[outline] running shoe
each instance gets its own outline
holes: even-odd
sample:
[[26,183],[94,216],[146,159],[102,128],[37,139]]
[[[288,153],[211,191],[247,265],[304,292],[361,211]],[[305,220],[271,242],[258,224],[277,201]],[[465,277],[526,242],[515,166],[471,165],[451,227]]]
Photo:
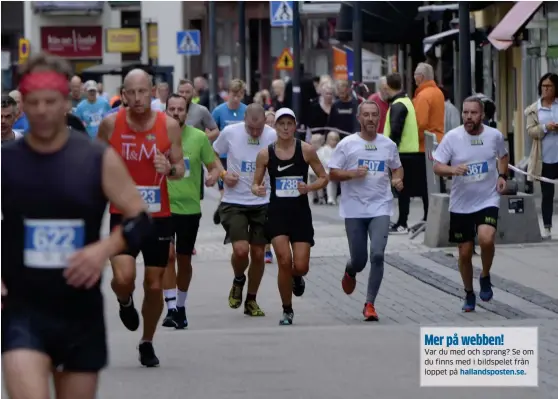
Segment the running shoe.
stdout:
[[163,321],[162,326],[165,327],[174,327],[176,328],[178,326],[177,321],[177,313],[178,313],[176,309],[169,309],[166,316]]
[[184,329],[188,327],[188,322],[186,314],[186,308],[184,307],[177,307],[176,312],[175,318],[176,324],[175,328],[178,329]]
[[367,321],[378,321],[379,319],[378,315],[373,304],[368,302],[364,306],[363,310],[363,314],[366,322]]
[[130,301],[128,306],[124,306],[120,301],[118,301],[119,305],[119,315],[122,322],[127,329],[131,331],[136,331],[139,327],[140,322],[139,315],[134,305],[133,297],[130,295]]
[[259,306],[255,300],[249,300],[245,302],[244,314],[253,317],[260,317],[265,316],[265,314],[261,308]]
[[342,287],[344,292],[348,295],[352,294],[354,292],[356,285],[356,277],[354,277],[350,276],[346,271],[345,273],[342,280]]
[[279,325],[292,325],[293,323],[294,316],[294,312],[283,312],[283,314],[281,320],[279,321]]
[[390,226],[389,234],[392,235],[404,235],[409,233],[409,228],[405,226],[402,226],[397,224],[391,227]]
[[480,277],[479,281],[480,285],[480,289],[479,296],[481,300],[486,302],[491,300],[493,296],[493,292],[492,287],[490,275],[489,275],[485,277]]
[[265,252],[265,263],[267,264],[271,264],[273,261],[273,255],[271,250]]
[[239,284],[234,281],[233,282],[229,295],[229,306],[234,309],[236,309],[240,307],[242,303],[243,297],[243,290],[244,284]]
[[476,302],[476,296],[474,292],[475,291],[467,292],[466,290],[466,295],[462,308],[463,312],[471,312],[475,310]]
[[139,360],[142,365],[146,367],[158,367],[160,363],[159,360],[155,354],[152,342],[143,342],[138,346],[139,352]]
[[304,294],[305,290],[305,282],[302,276],[293,276],[293,286],[292,291],[295,296],[300,297]]

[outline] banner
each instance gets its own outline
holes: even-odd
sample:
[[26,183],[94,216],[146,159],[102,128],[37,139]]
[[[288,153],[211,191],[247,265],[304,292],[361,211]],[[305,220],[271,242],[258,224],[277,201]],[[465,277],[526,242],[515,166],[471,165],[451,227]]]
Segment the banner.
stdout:
[[142,42],[141,39],[140,29],[136,28],[110,28],[105,30],[106,34],[106,53],[141,53]]
[[150,59],[158,59],[158,27],[157,23],[147,23],[148,46],[148,55]]
[[333,54],[333,80],[348,80],[347,65],[347,55],[345,50],[332,46]]

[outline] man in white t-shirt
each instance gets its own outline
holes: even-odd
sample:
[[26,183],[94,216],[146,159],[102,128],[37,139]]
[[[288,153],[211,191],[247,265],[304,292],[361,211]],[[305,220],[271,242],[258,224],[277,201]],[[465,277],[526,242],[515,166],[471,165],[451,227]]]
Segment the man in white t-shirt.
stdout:
[[473,276],[472,259],[475,235],[478,235],[478,241],[481,248],[481,256],[483,268],[480,278],[480,299],[488,302],[493,296],[490,279],[490,272],[495,250],[494,242],[496,233],[501,193],[506,189],[506,184],[509,158],[502,133],[496,129],[483,125],[484,111],[483,103],[477,97],[471,97],[464,100],[462,115],[464,124],[446,133],[434,154],[434,172],[440,176],[453,176],[449,205],[450,217],[450,241],[459,244],[459,264],[466,295],[462,310],[469,313],[475,309],[476,297],[473,288]]
[[[391,185],[399,191],[403,189],[403,172],[397,146],[391,139],[377,133],[378,124],[380,119],[380,109],[377,103],[370,101],[365,101],[358,106],[357,115],[361,131],[347,137],[337,145],[328,164],[331,181],[341,181],[340,215],[345,219],[345,225],[349,246],[350,256],[342,282],[343,289],[348,296],[354,291],[356,284],[356,275],[365,268],[368,258],[367,242],[370,236],[371,267],[369,276],[366,302],[362,311],[366,321],[375,321],[379,320],[375,307],[375,301],[383,278],[384,268],[384,254],[389,232],[393,198]],[[390,184],[390,169],[392,176]]]
[[[275,130],[265,124],[265,111],[260,104],[251,104],[246,109],[244,121],[226,126],[213,144],[213,149],[218,154],[228,154],[227,171],[223,170],[221,176],[224,182],[224,194],[218,209],[221,223],[226,232],[225,244],[229,239],[233,247],[231,262],[235,276],[229,296],[229,306],[234,309],[239,308],[243,299],[243,290],[246,280],[245,272],[250,263],[247,294],[244,306],[244,313],[250,316],[265,316],[256,301],[256,296],[264,271],[264,260],[265,246],[268,242],[265,232],[269,194],[263,197],[255,196],[251,190],[256,164],[256,159],[259,151],[276,141],[277,137]],[[269,190],[269,178],[266,174],[265,183]]]

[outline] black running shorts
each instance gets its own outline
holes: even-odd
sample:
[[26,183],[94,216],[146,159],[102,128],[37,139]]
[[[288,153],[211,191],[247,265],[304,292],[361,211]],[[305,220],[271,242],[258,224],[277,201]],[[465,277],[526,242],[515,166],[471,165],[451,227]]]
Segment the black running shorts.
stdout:
[[98,372],[106,366],[108,361],[108,356],[103,307],[99,305],[99,312],[88,313],[87,317],[76,317],[75,314],[62,313],[55,309],[49,312],[35,306],[26,305],[11,309],[8,307],[2,310],[1,336],[2,354],[13,350],[24,349],[34,350],[46,354],[51,358],[54,368],[69,372]]
[[450,212],[450,222],[449,241],[455,243],[474,242],[477,232],[478,227],[481,225],[488,225],[497,229],[497,224],[499,211],[499,207],[488,207],[473,213],[467,214],[463,214]]
[[291,243],[302,242],[308,243],[314,247],[314,233],[312,215],[310,207],[290,207],[287,209],[283,207],[275,207],[270,203],[266,225],[266,233],[267,237],[270,241],[277,236],[288,236]]
[[200,224],[201,214],[186,215],[176,214],[172,214],[172,218],[174,230],[176,236],[175,241],[176,253],[180,255],[192,255],[195,245]]
[[[174,229],[172,217],[153,218],[153,225],[151,234],[142,244],[139,250],[134,251],[126,250],[120,255],[128,255],[136,258],[141,251],[144,259],[145,267],[166,267],[168,263],[170,244],[174,234]],[[122,215],[118,214],[110,214],[110,230],[122,223]]]

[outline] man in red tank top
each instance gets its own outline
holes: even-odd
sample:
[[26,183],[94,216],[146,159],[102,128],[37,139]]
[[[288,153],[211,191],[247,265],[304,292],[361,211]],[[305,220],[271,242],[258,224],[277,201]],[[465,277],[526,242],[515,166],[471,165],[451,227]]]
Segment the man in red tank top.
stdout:
[[[149,74],[137,68],[128,73],[124,80],[124,89],[123,94],[129,104],[128,108],[107,116],[101,123],[98,132],[98,139],[108,143],[118,152],[123,159],[154,220],[153,232],[141,247],[145,268],[144,286],[143,335],[139,345],[140,363],[147,367],[159,366],[159,360],[155,354],[152,342],[163,307],[162,284],[163,275],[168,261],[170,242],[174,232],[172,224],[167,186],[167,179],[180,179],[184,174],[184,168],[181,138],[181,130],[177,122],[166,114],[150,110],[152,83]],[[134,285],[136,274],[136,258],[140,251],[127,251],[111,259],[113,274],[112,287],[117,297],[120,307],[119,315],[124,325],[132,332],[139,328],[139,315],[134,305],[133,298]],[[110,223],[111,229],[121,223],[122,217],[121,211],[112,203],[110,209]]]

